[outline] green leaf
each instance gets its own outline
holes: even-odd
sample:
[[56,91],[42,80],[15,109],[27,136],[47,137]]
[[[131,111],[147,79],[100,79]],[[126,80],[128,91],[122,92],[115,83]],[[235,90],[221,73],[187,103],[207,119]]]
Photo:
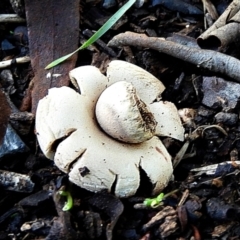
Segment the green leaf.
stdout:
[[160,193],[157,197],[153,198],[146,198],[143,203],[146,206],[150,207],[155,208],[163,204],[162,202],[165,197],[164,193]]
[[152,200],[153,199],[147,198],[146,198],[143,203],[145,206],[151,206]]
[[45,69],[49,69],[61,63],[67,59],[80,50],[87,48],[89,46],[96,41],[112,27],[122,16],[136,1],[137,0],[129,0],[126,4],[121,7],[108,21],[94,34],[76,50],[73,52],[58,59],[47,65]]
[[163,200],[165,197],[164,193],[160,193],[156,198],[158,202],[164,201]]

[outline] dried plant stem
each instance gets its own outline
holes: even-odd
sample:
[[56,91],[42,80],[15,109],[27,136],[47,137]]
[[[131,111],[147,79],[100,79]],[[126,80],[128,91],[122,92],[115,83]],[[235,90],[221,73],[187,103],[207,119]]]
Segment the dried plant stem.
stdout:
[[22,23],[27,21],[25,19],[20,17],[16,14],[0,14],[0,23]]
[[15,59],[3,61],[0,62],[0,69],[8,67],[11,65],[13,61],[16,61],[17,64],[20,64],[30,62],[30,57],[26,56],[22,57],[20,57]]
[[118,35],[113,38],[108,44],[110,47],[131,46],[147,48],[153,49],[158,51],[169,55],[195,65],[200,68],[201,68],[229,77],[233,80],[240,82],[240,61],[235,58],[215,51],[209,50],[200,49],[192,48],[179,44],[169,41],[163,40],[159,38],[153,37],[149,37],[143,34],[139,34],[131,32],[127,32]]

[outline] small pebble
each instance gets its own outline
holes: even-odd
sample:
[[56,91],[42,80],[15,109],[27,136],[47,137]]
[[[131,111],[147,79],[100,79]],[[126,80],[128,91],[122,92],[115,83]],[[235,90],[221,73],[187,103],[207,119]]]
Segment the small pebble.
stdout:
[[239,101],[240,84],[232,82],[226,81],[224,79],[215,77],[203,77],[203,81],[202,85],[204,97],[202,101],[202,104],[213,109],[225,108],[232,109],[236,109],[237,106]]
[[8,125],[3,141],[3,142],[0,146],[0,158],[4,157],[4,156],[17,153],[21,153],[26,152],[29,150],[28,148],[25,144],[20,138],[10,125]]

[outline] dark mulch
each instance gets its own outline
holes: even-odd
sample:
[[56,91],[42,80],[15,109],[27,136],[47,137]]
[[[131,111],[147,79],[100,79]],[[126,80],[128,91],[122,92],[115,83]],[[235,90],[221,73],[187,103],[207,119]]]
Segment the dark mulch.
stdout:
[[[109,61],[119,59],[131,62],[145,69],[160,79],[167,86],[162,99],[175,103],[178,109],[184,109],[184,123],[186,139],[189,143],[186,153],[174,171],[175,178],[164,191],[165,194],[178,189],[157,208],[147,208],[142,205],[144,198],[150,197],[149,186],[142,186],[135,196],[125,199],[119,199],[107,192],[91,193],[68,182],[68,178],[49,160],[42,154],[37,142],[34,130],[34,116],[38,100],[44,96],[50,87],[68,85],[70,80],[63,77],[59,82],[44,83],[41,77],[46,73],[42,71],[48,62],[72,51],[92,35],[122,5],[124,1],[92,1],[82,0],[76,11],[64,11],[68,6],[49,4],[57,1],[42,1],[42,12],[31,12],[39,3],[33,6],[29,0],[25,1],[27,11],[17,4],[22,1],[0,0],[0,14],[11,14],[15,12],[31,22],[18,23],[0,22],[0,61],[28,55],[31,57],[31,62],[18,64],[13,60],[9,66],[0,69],[0,141],[0,239],[142,239],[240,239],[239,169],[238,154],[240,147],[239,90],[238,79],[230,74],[201,68],[188,61],[184,61],[152,49],[136,46],[110,47],[106,44],[115,36],[126,31],[146,34],[150,37],[173,37],[173,32],[177,42],[187,46],[192,43],[196,45],[196,40],[205,30],[204,19],[209,21],[209,14],[204,15],[202,2],[197,0],[173,1],[138,1],[139,6],[133,6],[116,25],[91,47],[82,51],[68,62],[57,68],[66,77],[69,69],[79,66],[91,64],[100,68],[103,73]],[[239,38],[227,28],[224,39],[219,43],[214,37],[202,47],[239,58]],[[69,22],[54,20],[59,23],[50,23],[45,33],[41,26],[41,18],[45,19],[44,12],[48,7],[54,14],[57,19],[72,14],[74,27]],[[58,189],[66,189],[72,194],[74,205],[70,211],[62,211],[66,198],[58,195]],[[162,141],[174,158],[184,143],[166,138]],[[222,14],[232,1],[214,0],[212,2],[217,10],[218,16]],[[68,29],[72,29],[70,41],[66,41]],[[20,179],[15,185],[13,179]],[[204,1],[208,6],[210,1]],[[235,18],[234,23],[239,23]]]

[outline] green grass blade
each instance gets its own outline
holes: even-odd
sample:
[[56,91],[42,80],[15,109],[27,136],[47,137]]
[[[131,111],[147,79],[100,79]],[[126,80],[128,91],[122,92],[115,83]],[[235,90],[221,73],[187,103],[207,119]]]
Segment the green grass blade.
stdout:
[[76,50],[73,52],[57,59],[52,62],[45,67],[45,69],[49,69],[61,63],[67,59],[80,50],[87,48],[89,46],[97,40],[111,28],[122,16],[136,1],[137,0],[129,0],[126,4],[121,7],[108,21],[94,34]]
[[56,66],[57,65],[61,63],[73,55],[75,52],[73,52],[69,54],[59,58],[55,60],[49,64],[45,67],[46,70]]
[[121,7],[108,21],[90,38],[84,43],[82,45],[79,49],[80,50],[86,48],[97,40],[111,28],[122,16],[136,1],[137,0],[129,0],[126,4]]

